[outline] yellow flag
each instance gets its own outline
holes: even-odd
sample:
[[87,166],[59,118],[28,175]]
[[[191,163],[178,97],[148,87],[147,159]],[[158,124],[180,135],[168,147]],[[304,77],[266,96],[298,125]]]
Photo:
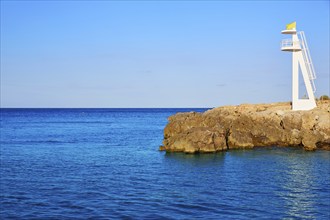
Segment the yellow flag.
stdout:
[[292,23],[286,25],[286,30],[295,30],[296,28],[296,22],[292,22]]

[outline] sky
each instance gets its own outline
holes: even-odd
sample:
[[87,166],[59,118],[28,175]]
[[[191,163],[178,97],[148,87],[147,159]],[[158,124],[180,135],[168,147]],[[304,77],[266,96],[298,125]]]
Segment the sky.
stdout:
[[316,82],[316,97],[325,94],[329,95],[329,1],[156,1],[1,1],[1,107],[70,108],[112,108],[213,107],[246,103],[263,103],[291,101],[292,53],[280,51],[280,41],[291,36],[280,35],[286,24],[297,21],[297,29],[305,32],[317,76]]

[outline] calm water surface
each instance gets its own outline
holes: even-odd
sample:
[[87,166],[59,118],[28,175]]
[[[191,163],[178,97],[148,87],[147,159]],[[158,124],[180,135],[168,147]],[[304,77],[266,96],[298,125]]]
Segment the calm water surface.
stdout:
[[1,109],[1,116],[0,219],[117,219],[252,219],[330,219],[330,151],[305,152],[300,149],[288,148],[266,148],[245,151],[241,150],[205,155],[167,154],[157,150],[163,139],[163,129],[167,122],[167,117],[177,112],[190,111],[203,111],[206,109]]

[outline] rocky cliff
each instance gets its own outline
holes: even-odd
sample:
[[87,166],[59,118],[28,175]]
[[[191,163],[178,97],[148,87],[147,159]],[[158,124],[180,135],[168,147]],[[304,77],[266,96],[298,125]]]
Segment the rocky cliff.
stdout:
[[330,151],[330,101],[319,101],[315,109],[307,111],[292,111],[290,103],[256,104],[258,105],[244,104],[237,106],[227,106],[215,108],[202,113],[191,112],[187,113],[178,113],[168,118],[169,122],[164,130],[164,140],[160,150],[165,150],[171,152],[184,152],[188,153],[207,152],[214,152],[235,149],[242,149],[266,146],[287,146],[302,147],[307,150],[325,149]]

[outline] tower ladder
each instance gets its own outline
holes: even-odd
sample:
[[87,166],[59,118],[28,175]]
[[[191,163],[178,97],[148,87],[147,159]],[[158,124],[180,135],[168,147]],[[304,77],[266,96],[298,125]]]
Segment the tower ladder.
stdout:
[[305,63],[309,78],[310,81],[312,85],[313,91],[315,94],[316,89],[314,81],[316,79],[316,75],[313,63],[312,62],[311,56],[309,50],[307,42],[305,35],[303,31],[298,32],[299,35],[301,40],[301,46],[304,62]]

